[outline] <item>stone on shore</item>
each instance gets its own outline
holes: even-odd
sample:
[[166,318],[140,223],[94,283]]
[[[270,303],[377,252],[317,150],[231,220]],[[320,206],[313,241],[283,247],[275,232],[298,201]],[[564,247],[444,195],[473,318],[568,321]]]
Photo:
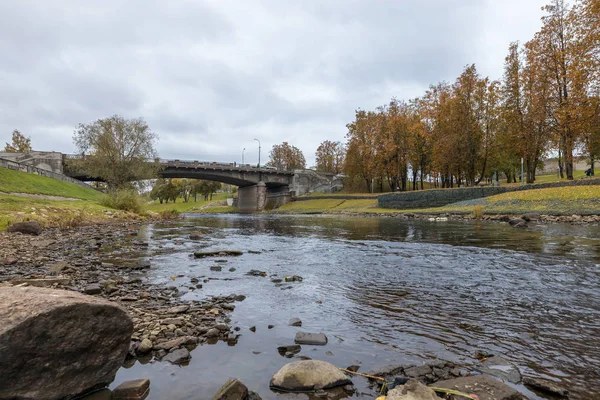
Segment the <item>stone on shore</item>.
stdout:
[[144,339],[143,339],[137,349],[138,352],[142,354],[143,354],[147,353],[153,349],[153,345],[152,341],[146,338]]
[[192,240],[198,240],[202,238],[203,238],[204,235],[200,232],[193,232],[189,235],[189,239]]
[[270,387],[276,390],[278,389],[286,391],[304,391],[328,389],[353,383],[350,379],[335,366],[327,362],[314,360],[303,360],[289,363],[283,366],[273,377],[270,383]]
[[405,384],[397,387],[389,391],[387,395],[386,400],[441,400],[434,391],[421,383],[415,380],[410,380]]
[[93,284],[86,286],[83,290],[85,294],[92,295],[100,294],[102,292],[102,288],[100,284]]
[[519,370],[512,364],[507,360],[499,356],[494,356],[489,358],[488,358],[481,363],[482,366],[478,368],[482,373],[498,377],[502,379],[505,379],[512,383],[519,383],[521,380],[521,375]]
[[431,386],[442,388],[452,389],[471,394],[476,394],[480,400],[521,400],[525,397],[516,390],[509,386],[487,375],[476,375],[472,376],[464,377],[437,382]]
[[190,352],[185,348],[181,348],[173,351],[163,357],[161,361],[167,361],[173,364],[180,364],[189,361],[191,358]]
[[524,377],[523,380],[523,384],[528,387],[541,392],[547,393],[561,397],[566,397],[568,394],[568,390],[558,385],[558,383],[545,379],[540,378]]
[[101,388],[112,382],[128,351],[133,328],[133,323],[126,311],[117,305],[100,298],[88,296],[74,292],[42,288],[20,287],[0,287],[0,369],[3,383],[0,387],[0,398],[38,399],[42,400],[71,397],[93,389]]
[[314,345],[326,345],[328,341],[327,337],[322,333],[317,333],[297,332],[295,338],[295,343],[299,344]]
[[7,229],[7,231],[12,233],[17,232],[24,234],[33,235],[38,235],[42,232],[42,228],[39,222],[35,221],[27,221],[23,222],[17,222],[10,225]]
[[238,379],[229,379],[219,390],[212,398],[214,400],[246,400],[249,392],[247,387]]
[[149,379],[139,379],[135,380],[129,381],[124,382],[115,388],[112,393],[112,400],[141,400],[145,399],[148,395],[150,390],[150,383]]

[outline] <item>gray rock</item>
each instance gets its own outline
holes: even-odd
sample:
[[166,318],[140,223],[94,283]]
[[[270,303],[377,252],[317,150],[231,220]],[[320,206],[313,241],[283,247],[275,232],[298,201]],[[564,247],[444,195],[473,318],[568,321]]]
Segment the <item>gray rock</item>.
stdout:
[[415,380],[410,380],[405,384],[397,387],[389,391],[387,395],[386,400],[441,400],[434,391],[421,383]]
[[499,356],[493,356],[483,361],[478,369],[483,373],[505,379],[512,383],[519,383],[521,380],[521,375],[519,370],[512,364],[507,360]]
[[291,318],[288,324],[290,326],[295,326],[299,327],[302,326],[302,321],[298,318]]
[[448,380],[436,382],[433,386],[443,388],[458,390],[462,392],[476,394],[480,400],[523,400],[524,396],[511,387],[487,375],[472,375],[474,376],[464,377]]
[[92,284],[85,287],[84,289],[84,293],[90,295],[100,294],[102,292],[102,288],[101,285],[96,283],[97,284]]
[[523,380],[523,384],[528,387],[538,391],[562,397],[566,397],[568,394],[568,390],[562,387],[555,382],[546,379],[529,377],[525,377]]
[[212,338],[219,337],[221,332],[220,331],[220,330],[216,328],[212,328],[207,331],[205,336],[209,338]]
[[70,284],[70,278],[64,277],[47,277],[45,278],[19,278],[13,279],[9,282],[14,285],[19,285],[24,283],[30,286],[44,288],[48,288],[56,285],[60,285],[65,286]]
[[12,233],[17,232],[24,234],[33,235],[38,235],[42,232],[42,228],[39,222],[35,221],[27,221],[23,222],[17,222],[10,225],[7,229],[7,231]]
[[248,396],[246,400],[262,400],[262,399],[258,393],[251,391],[249,391],[248,394]]
[[210,269],[211,271],[215,271],[218,272],[222,271],[222,267],[220,266],[211,266]]
[[317,345],[326,345],[328,341],[327,337],[322,333],[316,333],[296,332],[295,342],[298,344]]
[[431,367],[428,365],[424,365],[420,366],[415,366],[407,368],[404,369],[404,373],[407,377],[412,378],[416,378],[423,377],[426,375],[431,373],[432,371]]
[[167,310],[167,313],[171,313],[176,314],[184,313],[189,310],[190,306],[188,305],[182,305],[178,306],[172,307]]
[[173,351],[163,357],[161,361],[167,361],[173,364],[180,364],[188,361],[191,357],[190,353],[189,352],[186,348],[181,348]]
[[115,388],[112,393],[112,400],[139,399],[144,399],[148,396],[150,388],[150,383],[149,379],[139,379],[135,380],[129,381],[124,382]]
[[367,372],[368,375],[383,377],[397,375],[403,373],[404,369],[407,366],[403,365],[390,365],[386,366],[380,367],[374,370]]
[[232,267],[229,269],[229,272],[235,272],[236,270],[236,268]]
[[167,341],[160,343],[156,343],[153,347],[154,350],[162,350],[160,349],[168,350],[179,347],[183,345],[192,345],[197,343],[197,338],[190,336],[183,336],[185,337],[180,337]]
[[227,331],[231,328],[225,323],[218,323],[213,326],[213,328],[219,329],[217,330],[221,331]]
[[297,344],[293,345],[281,346],[280,345],[277,349],[280,354],[290,353],[295,354],[299,353],[301,350],[301,346]]
[[204,235],[200,232],[193,232],[189,235],[189,239],[192,240],[197,240],[201,239]]
[[520,218],[516,218],[508,221],[508,223],[512,226],[516,228],[523,228],[527,227],[527,222],[524,220]]
[[153,349],[153,345],[152,341],[146,338],[147,339],[143,339],[138,347],[137,351],[143,354],[148,352]]
[[112,382],[128,351],[133,328],[133,323],[125,310],[115,304],[102,299],[68,291],[26,287],[1,287],[0,292],[0,369],[1,373],[0,398],[45,399],[69,398],[94,388],[105,386]]
[[266,277],[267,275],[267,273],[266,272],[252,269],[253,270],[248,271],[247,275],[253,276]]
[[335,366],[329,363],[323,361],[309,360],[303,360],[286,364],[272,377],[270,384],[271,388],[277,390],[277,389],[294,392],[303,391],[328,389],[353,383],[350,379]]
[[292,275],[294,276],[285,276],[284,279],[285,282],[299,282],[303,281],[303,279],[302,277],[297,275]]
[[240,380],[236,379],[229,379],[219,390],[212,398],[214,400],[246,400],[249,394],[248,389]]

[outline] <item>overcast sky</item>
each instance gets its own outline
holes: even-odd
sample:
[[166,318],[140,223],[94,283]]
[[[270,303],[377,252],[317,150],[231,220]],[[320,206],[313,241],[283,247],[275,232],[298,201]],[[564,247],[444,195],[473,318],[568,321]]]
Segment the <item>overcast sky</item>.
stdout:
[[13,128],[31,136],[34,150],[76,152],[71,137],[75,126],[118,113],[128,118],[143,117],[160,137],[157,148],[161,158],[239,162],[245,147],[245,162],[257,162],[259,138],[262,144],[261,162],[266,162],[271,145],[286,141],[302,149],[309,165],[314,165],[314,151],[323,139],[345,141],[346,124],[352,120],[355,108],[372,109],[393,97],[407,99],[421,95],[431,83],[455,80],[466,64],[475,63],[481,74],[500,79],[509,41],[528,41],[539,28],[544,0],[397,0],[391,1],[317,0],[311,1],[89,0],[7,0],[0,3],[0,145],[9,140]]

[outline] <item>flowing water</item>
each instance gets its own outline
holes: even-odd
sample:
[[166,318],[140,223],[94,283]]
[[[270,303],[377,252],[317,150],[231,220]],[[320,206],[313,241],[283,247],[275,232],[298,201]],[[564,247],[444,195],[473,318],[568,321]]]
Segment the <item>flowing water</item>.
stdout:
[[[240,327],[242,335],[233,347],[224,342],[196,347],[188,366],[176,366],[160,362],[134,365],[120,370],[112,387],[128,379],[151,378],[150,399],[209,399],[229,377],[237,377],[266,400],[280,397],[267,386],[272,375],[289,360],[279,355],[276,346],[293,344],[296,331],[323,332],[330,338],[327,346],[303,346],[302,354],[343,367],[359,363],[362,372],[389,364],[416,363],[439,358],[469,366],[478,363],[471,357],[477,348],[501,355],[517,365],[523,374],[553,379],[570,388],[573,399],[600,399],[600,226],[538,225],[522,231],[505,224],[411,221],[389,218],[294,216],[189,215],[181,222],[145,226],[139,236],[150,242],[147,257],[153,266],[147,274],[150,281],[179,286],[184,299],[201,299],[212,295],[243,294],[247,296],[230,316],[232,326]],[[195,259],[189,256],[195,250],[243,249],[242,257],[228,257],[221,273],[210,271],[215,259]],[[301,275],[305,280],[277,286],[270,276]],[[214,277],[201,290],[189,291],[191,277]],[[353,378],[362,398],[374,398],[364,378]],[[205,239],[195,242],[187,239],[190,232],[199,230],[206,233]],[[287,326],[289,318],[298,317],[304,322],[301,328]],[[269,277],[246,276],[250,269],[265,271]],[[527,391],[531,399],[544,398]],[[184,275],[173,282],[171,276]]]

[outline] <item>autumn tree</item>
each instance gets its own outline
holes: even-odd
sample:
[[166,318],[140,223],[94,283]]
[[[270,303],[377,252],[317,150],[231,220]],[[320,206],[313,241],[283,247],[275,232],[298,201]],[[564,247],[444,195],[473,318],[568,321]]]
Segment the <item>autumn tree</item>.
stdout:
[[345,146],[340,142],[333,142],[325,139],[319,146],[315,154],[317,171],[339,174],[343,171],[343,169],[346,152]]
[[79,124],[74,133],[73,140],[79,151],[84,157],[78,161],[77,167],[82,169],[91,176],[99,177],[106,181],[111,190],[126,186],[132,181],[148,179],[156,175],[157,167],[153,161],[156,157],[155,143],[157,139],[157,135],[151,131],[144,119],[127,119],[116,115],[105,119],[101,119],[88,124]]
[[306,169],[306,160],[301,150],[295,146],[291,145],[284,141],[282,144],[274,145],[269,154],[270,159],[266,165],[281,170]]
[[31,142],[31,137],[25,137],[19,130],[15,129],[12,133],[12,139],[11,144],[7,143],[4,149],[5,152],[18,153],[28,153],[32,151]]

